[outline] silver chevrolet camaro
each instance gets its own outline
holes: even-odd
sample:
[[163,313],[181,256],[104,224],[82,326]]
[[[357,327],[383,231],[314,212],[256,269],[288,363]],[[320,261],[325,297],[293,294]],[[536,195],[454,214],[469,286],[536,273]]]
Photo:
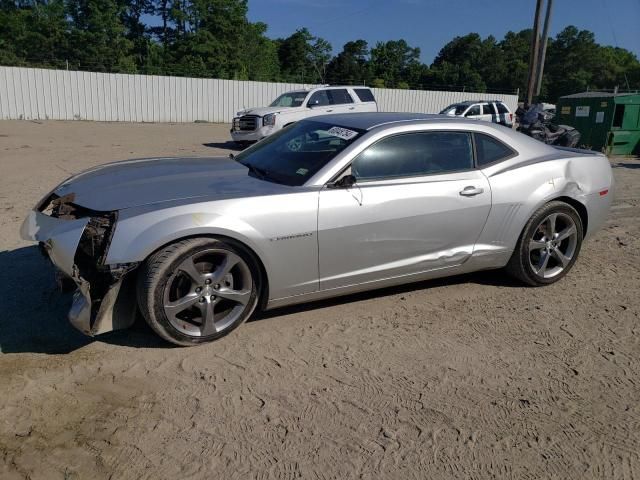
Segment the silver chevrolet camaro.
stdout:
[[501,267],[527,285],[540,286],[558,281],[572,268],[584,240],[605,223],[612,199],[612,173],[608,159],[599,153],[550,147],[500,125],[456,118],[418,114],[364,113],[314,117],[294,124],[229,158],[157,158],[119,162],[87,170],[63,182],[37,204],[22,226],[22,237],[39,242],[43,251],[63,275],[77,287],[69,317],[72,324],[90,336],[131,325],[139,309],[153,330],[166,340],[182,346],[212,341],[235,329],[255,311],[415,281]]

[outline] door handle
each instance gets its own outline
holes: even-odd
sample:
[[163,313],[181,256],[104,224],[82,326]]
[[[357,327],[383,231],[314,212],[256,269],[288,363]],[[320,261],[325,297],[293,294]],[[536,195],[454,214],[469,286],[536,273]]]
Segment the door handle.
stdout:
[[349,110],[353,110],[356,108],[354,107],[349,107]]
[[458,193],[463,196],[474,196],[480,194],[484,192],[484,189],[482,188],[472,186],[468,186]]
[[332,109],[328,109],[328,110],[325,111],[327,112],[332,112],[333,110]]

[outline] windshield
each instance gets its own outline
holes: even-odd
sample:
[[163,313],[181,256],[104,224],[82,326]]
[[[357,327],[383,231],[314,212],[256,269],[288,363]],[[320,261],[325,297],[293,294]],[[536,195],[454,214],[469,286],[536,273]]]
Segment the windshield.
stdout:
[[440,114],[450,115],[454,115],[459,116],[463,114],[466,109],[467,109],[468,105],[460,104],[454,104],[447,107],[440,112]]
[[275,101],[270,104],[271,107],[297,107],[301,106],[308,93],[307,91],[302,91],[300,92],[294,92],[286,93],[277,97]]
[[249,174],[265,180],[292,186],[299,186],[303,184],[350,144],[354,142],[365,131],[338,126],[333,124],[310,121],[299,121],[262,140],[235,156],[236,160],[250,168]]

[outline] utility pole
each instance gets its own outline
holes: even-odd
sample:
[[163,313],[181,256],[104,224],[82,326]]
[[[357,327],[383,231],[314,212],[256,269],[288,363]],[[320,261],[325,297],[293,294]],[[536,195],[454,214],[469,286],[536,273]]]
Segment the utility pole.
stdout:
[[542,11],[542,6],[543,0],[537,0],[534,23],[532,40],[529,67],[529,72],[527,85],[526,102],[526,106],[531,105],[533,98],[535,85],[535,81],[537,74],[537,63],[539,54],[540,40],[540,27]]
[[548,40],[550,22],[553,0],[547,0],[547,7],[542,37],[542,44],[541,49],[539,55],[539,59],[537,67],[537,73],[535,87],[535,95],[539,96],[540,94],[543,74]]

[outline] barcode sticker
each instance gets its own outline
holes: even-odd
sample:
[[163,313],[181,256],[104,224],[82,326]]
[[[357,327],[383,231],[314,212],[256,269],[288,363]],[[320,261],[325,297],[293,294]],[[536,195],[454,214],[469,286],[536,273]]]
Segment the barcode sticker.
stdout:
[[345,140],[349,140],[353,138],[358,135],[358,132],[344,128],[335,126],[330,128],[327,132],[331,135]]

